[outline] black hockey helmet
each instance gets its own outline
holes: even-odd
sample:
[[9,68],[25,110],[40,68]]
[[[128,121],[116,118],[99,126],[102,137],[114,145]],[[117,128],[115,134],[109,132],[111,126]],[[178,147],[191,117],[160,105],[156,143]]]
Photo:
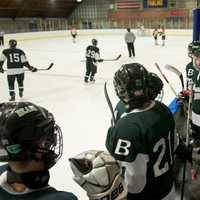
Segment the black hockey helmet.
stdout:
[[15,39],[11,39],[10,41],[9,39],[9,44],[10,48],[16,48],[17,44],[17,41]]
[[62,155],[62,149],[63,145],[62,140],[62,133],[58,125],[56,125],[53,115],[44,108],[36,105],[32,103],[28,102],[10,103],[0,103],[0,162],[19,161],[39,160],[43,161],[47,169],[48,169],[54,165]]
[[149,96],[148,82],[149,74],[147,70],[146,70],[144,66],[138,63],[129,63],[131,64],[126,64],[122,65],[120,69],[115,73],[114,77],[114,81],[113,81],[115,89],[117,95],[124,103],[129,104],[131,108],[136,108],[141,106],[147,101],[151,99]]
[[98,43],[97,39],[92,39],[92,45],[97,46],[97,42]]
[[200,41],[193,41],[191,45],[191,49],[192,55],[196,57],[200,57]]

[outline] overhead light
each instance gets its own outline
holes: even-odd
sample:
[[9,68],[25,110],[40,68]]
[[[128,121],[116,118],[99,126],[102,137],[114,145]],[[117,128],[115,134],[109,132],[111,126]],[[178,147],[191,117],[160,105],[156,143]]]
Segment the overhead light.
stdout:
[[82,2],[82,0],[75,0],[78,2]]

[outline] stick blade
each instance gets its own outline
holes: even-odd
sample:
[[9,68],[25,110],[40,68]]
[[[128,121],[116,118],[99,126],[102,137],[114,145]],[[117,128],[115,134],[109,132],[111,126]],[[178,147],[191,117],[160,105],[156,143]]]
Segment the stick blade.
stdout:
[[182,90],[184,90],[185,86],[184,83],[184,79],[182,73],[175,67],[171,65],[167,64],[166,63],[165,68],[174,73],[180,78],[182,86]]
[[54,64],[55,63],[51,63],[47,69],[48,70],[52,68]]
[[120,53],[116,59],[117,60],[119,60],[120,59],[122,55]]
[[182,74],[178,69],[171,65],[167,64],[166,63],[165,68],[175,73],[179,76],[183,75]]

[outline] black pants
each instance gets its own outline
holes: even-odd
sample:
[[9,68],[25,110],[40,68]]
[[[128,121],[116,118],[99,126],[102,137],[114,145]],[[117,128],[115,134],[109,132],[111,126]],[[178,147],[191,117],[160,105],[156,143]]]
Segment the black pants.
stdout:
[[19,95],[20,93],[22,94],[24,90],[24,84],[23,86],[24,78],[24,73],[20,74],[12,75],[7,75],[7,79],[8,83],[9,91],[10,96],[15,96],[15,79],[17,79],[18,86],[19,90]]
[[134,58],[135,56],[135,50],[133,42],[131,43],[127,43],[128,53],[129,51],[129,57],[131,57],[131,54]]
[[90,76],[90,80],[93,80],[94,77],[97,72],[97,66],[93,63],[94,62],[90,60],[86,60],[86,67],[85,80],[87,81]]
[[0,45],[4,46],[4,36],[0,36]]

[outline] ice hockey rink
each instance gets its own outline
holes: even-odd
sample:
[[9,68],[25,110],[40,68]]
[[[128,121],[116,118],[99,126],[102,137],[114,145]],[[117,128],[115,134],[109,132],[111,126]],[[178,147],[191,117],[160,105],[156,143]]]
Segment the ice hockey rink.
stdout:
[[[158,63],[172,85],[178,93],[181,89],[181,85],[177,76],[163,68],[167,63],[177,67],[185,75],[185,66],[191,60],[187,55],[187,49],[188,43],[192,40],[191,36],[166,36],[166,46],[154,46],[154,41],[152,37],[137,37],[135,44],[136,58],[129,58],[123,34],[113,35],[95,35],[83,36],[79,35],[76,43],[73,43],[71,38],[67,32],[66,37],[43,39],[23,41],[18,41],[18,47],[24,50],[31,65],[38,68],[46,68],[52,61],[54,65],[50,71],[39,71],[36,73],[26,72],[24,86],[25,84],[24,100],[31,101],[47,108],[54,114],[57,122],[61,127],[63,135],[64,150],[62,158],[58,162],[51,170],[51,175],[50,184],[61,190],[70,191],[77,195],[80,200],[87,200],[85,192],[72,180],[72,173],[69,165],[68,158],[72,157],[83,151],[92,149],[105,150],[105,139],[110,123],[111,115],[104,96],[103,86],[106,80],[109,95],[114,106],[118,100],[114,92],[112,81],[113,76],[115,72],[122,64],[134,62],[138,62],[144,65],[148,70],[156,73],[163,79],[155,66],[155,62]],[[105,59],[115,58],[120,54],[123,56],[117,61],[111,61],[103,62],[98,64],[98,72],[96,76],[96,83],[87,85],[83,82],[85,70],[85,63],[80,61],[85,58],[85,49],[91,42],[91,38],[96,38],[100,49],[101,57]],[[5,73],[0,75],[0,103],[9,100],[7,81]],[[174,94],[164,80],[164,95],[163,102],[167,104],[174,98]],[[161,44],[161,40],[157,41]],[[3,68],[6,69],[6,64]]]

